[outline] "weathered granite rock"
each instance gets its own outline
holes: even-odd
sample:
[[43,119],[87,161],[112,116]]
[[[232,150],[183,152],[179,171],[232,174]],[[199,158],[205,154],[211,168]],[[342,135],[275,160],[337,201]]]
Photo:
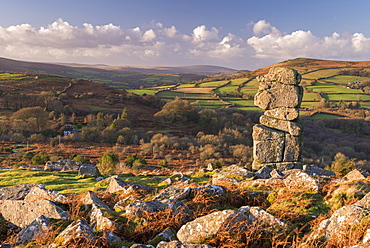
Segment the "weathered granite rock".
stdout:
[[359,170],[355,169],[354,169],[343,177],[343,180],[348,181],[359,180],[363,180],[370,176],[370,174],[369,174],[365,172],[360,172]]
[[18,184],[20,185],[15,185],[10,187],[2,188],[0,190],[0,200],[24,200],[27,195],[31,190],[32,188],[36,186],[39,187],[44,187],[44,185],[40,184]]
[[176,173],[167,178],[162,181],[165,182],[169,185],[171,185],[176,182],[189,182],[190,180],[189,178],[185,177],[183,173]]
[[135,244],[129,247],[132,248],[155,248],[155,247],[151,245],[139,244]]
[[162,241],[155,247],[158,248],[212,248],[214,247],[206,244],[196,244],[183,241],[172,241],[168,242]]
[[43,232],[45,232],[50,228],[49,224],[51,220],[47,217],[43,215],[42,215],[37,218],[29,225],[26,227],[18,234],[16,238],[18,244],[24,244],[28,243],[33,240],[40,234]]
[[185,199],[190,195],[191,189],[190,187],[182,188],[180,188],[168,187],[159,194],[152,199],[157,201],[170,200],[181,200]]
[[256,124],[253,128],[253,137],[254,143],[253,152],[254,160],[263,163],[267,163],[282,162],[283,158],[285,139],[285,133],[277,130],[275,130],[265,126]]
[[326,177],[334,177],[336,176],[335,172],[323,169],[317,166],[313,165],[303,165],[303,171],[310,175],[314,175]]
[[93,230],[100,231],[104,230],[108,230],[115,226],[115,222],[104,216],[104,213],[107,212],[103,210],[98,206],[94,204],[92,204],[92,207],[90,215],[90,222],[92,226]]
[[283,174],[279,169],[273,169],[270,173],[271,178],[278,178],[280,179],[285,178],[284,172]]
[[273,189],[277,189],[285,186],[283,182],[283,179],[277,178],[270,178],[268,179],[259,179],[248,181],[244,181],[239,184],[239,187],[243,188],[250,187],[269,187]]
[[258,161],[254,160],[252,164],[252,169],[254,170],[258,170],[265,166],[270,166],[268,167],[279,169],[280,171],[284,171],[294,169],[301,169],[302,167],[302,163],[300,162],[270,162],[262,163]]
[[31,201],[15,200],[0,200],[0,212],[6,220],[10,222],[19,227],[23,228],[30,224],[37,218],[42,215],[43,215],[49,218],[60,219],[68,219],[68,213],[60,208],[50,201],[46,200]]
[[93,204],[97,206],[106,210],[111,210],[109,206],[99,199],[95,193],[91,191],[89,191],[85,193],[81,199],[81,203],[85,205],[91,205]]
[[320,186],[319,182],[306,173],[300,170],[296,170],[295,172],[291,173],[288,177],[283,180],[284,184],[289,188],[302,188],[307,189],[318,192],[320,188]]
[[124,211],[127,205],[136,201],[138,200],[140,200],[132,195],[130,195],[125,198],[119,201],[115,204],[113,208],[115,210],[113,211],[119,212]]
[[112,177],[108,179],[110,180],[110,182],[106,190],[107,193],[114,193],[120,191],[125,191],[128,187],[132,185],[132,184],[122,180],[117,177]]
[[37,185],[31,188],[30,192],[28,193],[24,199],[24,200],[29,201],[35,201],[43,199],[48,200],[53,202],[57,202],[65,204],[70,202],[70,199],[62,194],[61,194],[58,192],[53,190],[49,190],[45,189],[44,185],[40,184],[42,185]]
[[84,164],[79,168],[78,172],[78,176],[97,176],[101,174],[96,166],[97,165],[90,164]]
[[266,110],[264,113],[264,115],[269,117],[278,119],[283,120],[289,121],[297,119],[299,115],[299,109],[297,108],[279,107],[281,108],[270,109],[272,110]]
[[136,201],[132,203],[127,205],[125,209],[126,209],[126,214],[135,215],[140,215],[144,213],[142,212],[154,212],[166,210],[166,209],[171,208],[175,205],[173,204],[167,204],[157,201]]
[[267,179],[271,177],[270,173],[272,172],[271,168],[269,166],[265,166],[263,167],[256,172],[255,173],[256,177],[259,179]]
[[244,206],[238,209],[238,211],[248,216],[249,219],[253,222],[258,221],[260,224],[271,227],[273,229],[274,229],[285,226],[285,223],[272,215],[260,207],[256,207]]
[[247,216],[237,211],[233,210],[224,210],[220,211],[214,212],[205,216],[200,217],[183,225],[178,232],[177,236],[180,241],[193,242],[201,241],[210,237],[213,235],[217,234],[217,232],[221,230],[232,231],[237,231],[247,230],[247,226],[244,223],[250,222]]
[[302,76],[295,70],[282,67],[271,67],[267,75],[260,76],[257,78],[259,82],[268,82],[273,81],[280,82],[286,84],[295,85],[299,84],[302,78]]
[[302,141],[300,136],[294,136],[290,134],[286,133],[285,136],[285,145],[284,149],[283,160],[282,162],[288,162],[299,161],[301,156],[301,147]]
[[151,245],[155,245],[155,246],[162,241],[166,241],[166,242],[170,241],[175,240],[177,239],[176,234],[176,233],[169,228],[166,229],[157,235],[151,240],[147,243]]
[[254,98],[254,104],[262,109],[267,110],[284,107],[289,108],[299,108],[302,100],[303,91],[301,86],[289,85],[284,84],[276,82],[261,82],[260,85],[259,90]]
[[266,116],[267,115],[262,115],[260,118],[260,124],[278,130],[284,131],[294,136],[298,136],[301,135],[302,130],[302,126],[299,122],[295,121],[287,121],[274,118]]
[[82,163],[83,162],[66,159],[67,160],[55,161],[49,161],[45,164],[44,169],[44,170],[51,171],[78,171],[81,166],[82,166]]
[[72,223],[55,238],[55,242],[57,246],[64,246],[71,242],[75,239],[78,238],[82,238],[92,242],[94,240],[94,236],[93,231],[86,221],[82,219],[78,219],[80,220],[77,220]]
[[192,191],[204,194],[215,195],[224,195],[226,192],[224,188],[220,186],[214,185],[205,185],[207,186],[203,186],[192,188],[191,189]]
[[250,178],[254,177],[254,174],[242,167],[235,165],[230,165],[232,166],[225,167],[219,172],[216,173],[212,175],[212,184],[215,185],[224,185],[226,184],[237,185],[244,180]]

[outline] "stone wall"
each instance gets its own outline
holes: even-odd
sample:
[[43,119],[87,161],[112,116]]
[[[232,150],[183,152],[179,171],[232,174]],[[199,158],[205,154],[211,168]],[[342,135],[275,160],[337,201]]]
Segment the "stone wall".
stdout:
[[267,75],[256,77],[260,83],[258,92],[255,96],[254,101],[255,105],[265,110],[264,114],[260,118],[260,124],[253,126],[254,158],[252,168],[257,170],[265,166],[286,170],[300,165],[302,137],[302,126],[298,119],[299,115],[299,109],[303,95],[303,89],[299,84],[301,80],[301,76],[296,70],[279,67],[272,67]]

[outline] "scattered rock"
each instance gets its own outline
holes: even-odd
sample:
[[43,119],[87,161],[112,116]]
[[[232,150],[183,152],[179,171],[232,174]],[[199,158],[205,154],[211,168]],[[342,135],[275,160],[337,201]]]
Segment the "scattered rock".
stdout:
[[360,172],[359,170],[355,169],[353,170],[343,177],[343,180],[348,181],[359,180],[363,180],[370,176],[370,174],[369,174],[365,172]]
[[177,236],[180,241],[193,242],[198,242],[206,239],[216,234],[219,230],[234,231],[240,231],[248,229],[244,222],[250,222],[247,216],[237,211],[233,210],[224,210],[220,211],[214,212],[205,216],[200,217],[183,225],[178,232]]
[[82,163],[83,162],[66,159],[67,160],[55,161],[49,161],[45,164],[44,169],[44,170],[49,171],[78,171],[81,166],[82,166]]
[[256,172],[255,173],[256,177],[260,179],[267,179],[271,177],[271,175],[270,175],[272,171],[270,167],[269,166],[265,166],[263,167]]
[[169,201],[177,200],[181,200],[185,199],[189,196],[191,191],[190,187],[183,188],[179,188],[169,187],[165,189],[160,193],[152,199],[158,201],[171,200]]
[[115,222],[104,216],[104,215],[106,211],[103,210],[98,206],[94,204],[92,204],[92,207],[90,217],[90,222],[92,226],[93,230],[101,231],[104,230],[108,230],[115,226]]
[[77,220],[72,223],[55,238],[55,244],[59,246],[63,245],[61,246],[69,245],[67,244],[77,238],[83,238],[87,240],[92,242],[94,240],[94,236],[93,231],[85,220],[81,219]]
[[101,174],[96,166],[97,165],[90,164],[84,164],[79,168],[78,172],[78,176],[97,176]]
[[37,185],[31,188],[30,192],[28,193],[24,199],[24,200],[29,201],[36,201],[44,199],[47,200],[54,202],[57,202],[65,204],[71,201],[65,196],[56,191],[52,190],[49,190],[45,189],[44,185],[40,184],[42,185]]
[[91,205],[93,204],[97,206],[106,210],[111,210],[109,206],[99,199],[95,193],[91,191],[87,191],[81,199],[81,203],[85,205]]
[[18,184],[20,185],[15,185],[10,187],[2,188],[0,190],[0,200],[24,200],[27,195],[31,190],[34,187],[44,187],[44,185],[40,184]]
[[244,206],[240,208],[239,207],[238,211],[248,216],[249,219],[254,222],[258,221],[260,223],[265,226],[269,226],[272,229],[276,229],[276,227],[284,227],[285,223],[272,215],[260,207],[256,207]]
[[46,200],[31,201],[13,200],[0,200],[0,212],[6,220],[12,223],[17,226],[23,228],[27,226],[32,223],[35,219],[42,215],[43,215],[49,218],[60,219],[68,220],[68,213],[60,208],[50,201]]
[[320,188],[320,186],[319,182],[306,173],[300,170],[296,170],[295,172],[290,174],[288,177],[283,180],[284,184],[289,188],[301,188],[308,189],[313,191],[318,192]]
[[323,169],[317,166],[313,165],[304,165],[303,167],[303,171],[307,173],[308,175],[328,177],[334,177],[336,176],[335,172]]
[[49,224],[51,220],[47,217],[43,215],[42,215],[37,218],[29,225],[22,230],[17,236],[17,240],[18,244],[26,244],[35,239],[40,233],[45,232],[50,228]]

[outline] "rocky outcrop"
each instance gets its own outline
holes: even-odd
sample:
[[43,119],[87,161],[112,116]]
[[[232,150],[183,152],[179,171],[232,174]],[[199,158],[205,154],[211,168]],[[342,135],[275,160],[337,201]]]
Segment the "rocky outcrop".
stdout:
[[40,184],[42,185],[37,185],[31,188],[29,192],[25,197],[24,200],[29,201],[35,201],[43,199],[48,200],[53,202],[57,202],[65,204],[71,201],[65,196],[56,191],[52,190],[49,190],[45,189],[44,185]]
[[44,185],[40,184],[18,184],[20,185],[15,185],[10,187],[2,188],[0,190],[0,200],[24,200],[33,187],[44,187]]
[[260,83],[259,90],[254,99],[255,105],[267,111],[260,118],[260,124],[253,126],[253,132],[254,150],[253,148],[254,161],[252,167],[257,170],[267,165],[282,169],[291,169],[297,165],[300,161],[302,139],[301,141],[302,126],[298,120],[299,110],[303,95],[302,87],[298,85],[302,77],[296,70],[278,67],[272,67],[268,74],[257,78]]
[[286,187],[291,188],[299,188],[308,189],[313,191],[318,192],[320,188],[320,186],[319,182],[306,173],[298,169],[295,169],[288,177],[283,180],[284,183]]
[[89,164],[83,164],[78,170],[78,176],[97,176],[101,174],[96,166],[97,165]]
[[44,169],[44,170],[49,171],[78,171],[81,166],[82,166],[82,162],[66,159],[67,160],[55,161],[49,161],[45,164]]

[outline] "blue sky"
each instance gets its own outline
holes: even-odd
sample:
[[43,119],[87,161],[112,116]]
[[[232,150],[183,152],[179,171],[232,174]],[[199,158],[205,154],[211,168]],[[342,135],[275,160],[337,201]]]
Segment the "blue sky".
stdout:
[[298,57],[343,60],[369,60],[370,54],[370,0],[320,0],[303,1],[295,0],[211,0],[86,0],[0,0],[0,56],[9,58],[32,61],[55,62],[67,62],[97,64],[141,66],[171,66],[206,64],[223,66],[238,69],[256,69],[277,62]]

